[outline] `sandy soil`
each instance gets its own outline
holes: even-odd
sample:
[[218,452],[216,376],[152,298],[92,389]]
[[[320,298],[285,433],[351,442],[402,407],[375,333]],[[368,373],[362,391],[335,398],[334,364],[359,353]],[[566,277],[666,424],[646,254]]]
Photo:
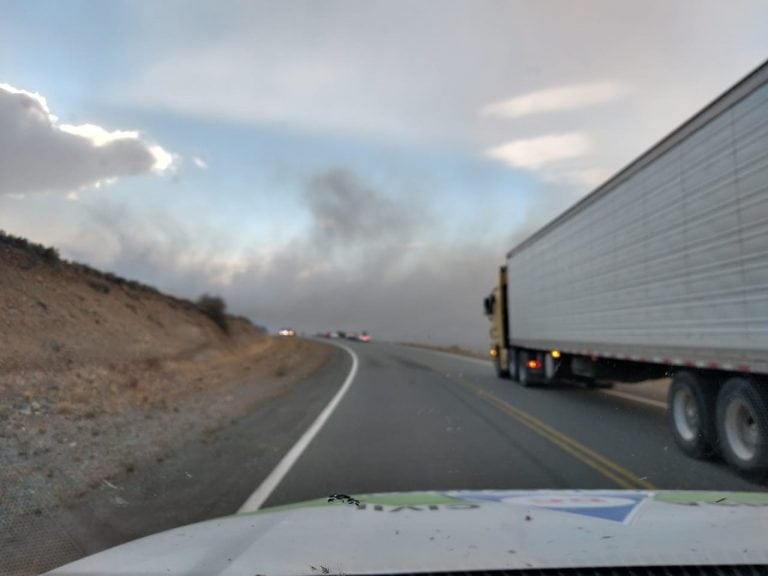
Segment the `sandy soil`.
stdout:
[[213,433],[221,426],[243,415],[261,402],[286,392],[293,384],[322,366],[329,358],[329,348],[300,339],[268,337],[244,319],[229,317],[227,333],[193,304],[132,284],[116,281],[81,266],[46,260],[34,252],[0,243],[0,380],[0,534],[21,514],[45,514],[122,475],[131,474],[148,463],[162,460],[165,454],[192,438]]

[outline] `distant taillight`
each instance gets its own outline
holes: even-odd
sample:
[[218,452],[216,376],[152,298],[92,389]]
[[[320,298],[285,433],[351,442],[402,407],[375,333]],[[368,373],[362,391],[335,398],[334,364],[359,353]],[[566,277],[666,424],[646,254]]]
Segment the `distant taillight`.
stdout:
[[538,360],[529,360],[527,363],[528,368],[535,370],[537,370],[541,368],[542,367],[542,363]]

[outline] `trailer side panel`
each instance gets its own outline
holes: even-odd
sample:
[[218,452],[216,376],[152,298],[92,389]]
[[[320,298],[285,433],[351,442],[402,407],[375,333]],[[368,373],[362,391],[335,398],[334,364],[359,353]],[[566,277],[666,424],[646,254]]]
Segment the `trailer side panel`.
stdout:
[[686,362],[716,363],[757,372],[768,372],[768,84],[764,81],[755,89],[719,110],[696,129],[627,175],[621,173],[599,191],[599,195],[561,217],[545,232],[508,254],[510,335],[513,346],[574,347],[580,351],[610,349],[615,356],[635,356],[641,349],[648,361],[684,357]]

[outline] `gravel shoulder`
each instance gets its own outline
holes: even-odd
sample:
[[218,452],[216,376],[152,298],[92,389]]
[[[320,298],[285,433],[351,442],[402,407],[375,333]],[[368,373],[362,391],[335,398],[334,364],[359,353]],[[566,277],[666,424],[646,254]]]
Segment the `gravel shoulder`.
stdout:
[[[260,483],[336,392],[348,368],[346,355],[333,347],[297,339],[281,339],[255,348],[251,356],[207,370],[206,386],[194,387],[191,393],[175,397],[172,402],[135,406],[71,423],[72,440],[29,467],[27,476],[7,484],[0,520],[0,572],[4,574],[35,574],[132,539],[174,527],[234,513]],[[166,377],[187,378],[192,368],[186,363],[174,371],[159,370]]]

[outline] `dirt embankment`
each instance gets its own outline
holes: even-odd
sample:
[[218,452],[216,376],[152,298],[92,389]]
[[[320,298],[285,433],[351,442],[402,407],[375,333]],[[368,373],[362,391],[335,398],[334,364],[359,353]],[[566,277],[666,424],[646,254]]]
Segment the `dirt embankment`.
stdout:
[[146,462],[158,460],[187,438],[206,434],[244,414],[257,403],[285,392],[293,383],[320,367],[329,358],[328,348],[292,338],[275,339],[265,335],[244,319],[228,317],[226,331],[191,302],[169,297],[147,287],[62,261],[37,247],[19,246],[0,236],[0,457],[0,532],[19,514],[42,514],[117,476],[130,474]]

